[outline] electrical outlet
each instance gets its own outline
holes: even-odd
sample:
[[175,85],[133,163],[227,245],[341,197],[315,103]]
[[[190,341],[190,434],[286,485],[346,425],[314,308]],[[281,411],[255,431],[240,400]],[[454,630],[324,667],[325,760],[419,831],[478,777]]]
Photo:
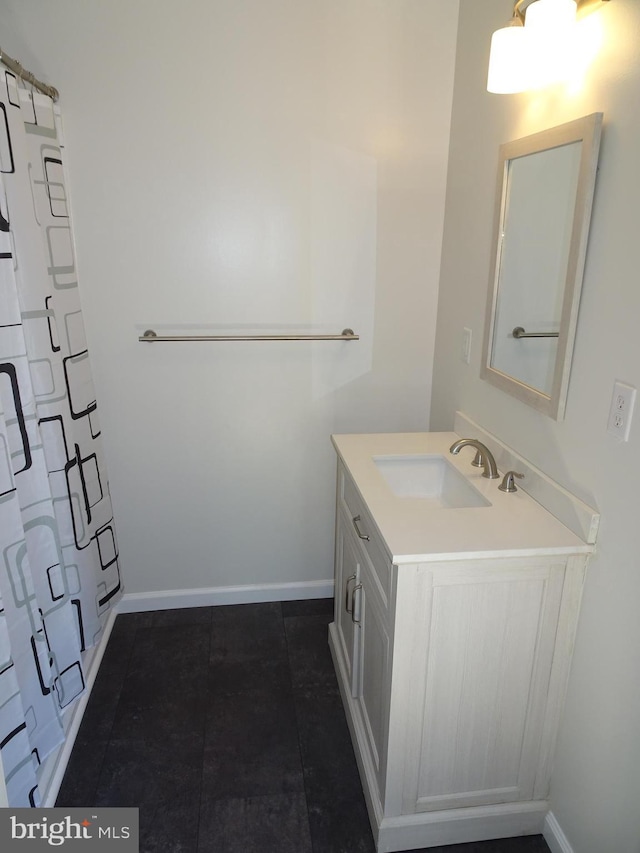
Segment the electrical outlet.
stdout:
[[463,331],[462,356],[462,360],[467,364],[469,364],[471,359],[471,353],[472,331],[470,328],[464,327]]
[[610,408],[607,429],[608,433],[615,436],[621,441],[628,441],[630,427],[636,395],[636,388],[621,382],[615,381],[614,388]]

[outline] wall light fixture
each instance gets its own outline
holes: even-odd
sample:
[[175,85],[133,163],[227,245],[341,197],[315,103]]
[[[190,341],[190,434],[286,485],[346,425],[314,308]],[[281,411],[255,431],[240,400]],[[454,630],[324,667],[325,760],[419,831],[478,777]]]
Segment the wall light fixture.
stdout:
[[596,10],[610,0],[516,0],[512,19],[506,26],[496,31],[492,36],[487,88],[489,92],[505,94],[541,88],[567,78],[572,69],[573,47],[577,17]]

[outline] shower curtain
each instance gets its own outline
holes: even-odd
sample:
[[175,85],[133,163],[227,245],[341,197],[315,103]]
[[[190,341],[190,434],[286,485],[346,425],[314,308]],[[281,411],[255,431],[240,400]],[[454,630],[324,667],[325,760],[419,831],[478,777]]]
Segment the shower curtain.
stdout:
[[38,766],[64,740],[63,715],[86,689],[82,653],[98,641],[109,613],[121,594],[118,553],[78,291],[57,116],[52,100],[27,88],[10,72],[0,65],[0,749],[10,806],[39,806]]

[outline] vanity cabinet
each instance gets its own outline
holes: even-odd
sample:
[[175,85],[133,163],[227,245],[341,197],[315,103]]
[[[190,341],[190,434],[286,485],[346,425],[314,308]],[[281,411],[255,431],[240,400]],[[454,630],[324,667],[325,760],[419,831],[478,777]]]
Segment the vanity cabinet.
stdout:
[[584,553],[473,557],[447,560],[443,555],[418,562],[395,563],[374,518],[344,464],[339,461],[336,517],[335,612],[329,639],[379,853],[540,832],[548,806],[546,801],[555,738],[567,677],[586,560]]

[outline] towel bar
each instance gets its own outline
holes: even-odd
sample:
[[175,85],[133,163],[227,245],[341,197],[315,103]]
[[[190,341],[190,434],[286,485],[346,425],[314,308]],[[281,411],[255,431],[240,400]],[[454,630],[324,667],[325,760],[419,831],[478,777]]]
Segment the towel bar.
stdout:
[[346,328],[339,335],[236,335],[208,336],[194,335],[190,336],[158,335],[151,329],[145,330],[144,335],[137,338],[141,342],[149,342],[212,341],[316,341],[342,340],[346,341],[359,340],[359,336],[354,333],[352,329]]

